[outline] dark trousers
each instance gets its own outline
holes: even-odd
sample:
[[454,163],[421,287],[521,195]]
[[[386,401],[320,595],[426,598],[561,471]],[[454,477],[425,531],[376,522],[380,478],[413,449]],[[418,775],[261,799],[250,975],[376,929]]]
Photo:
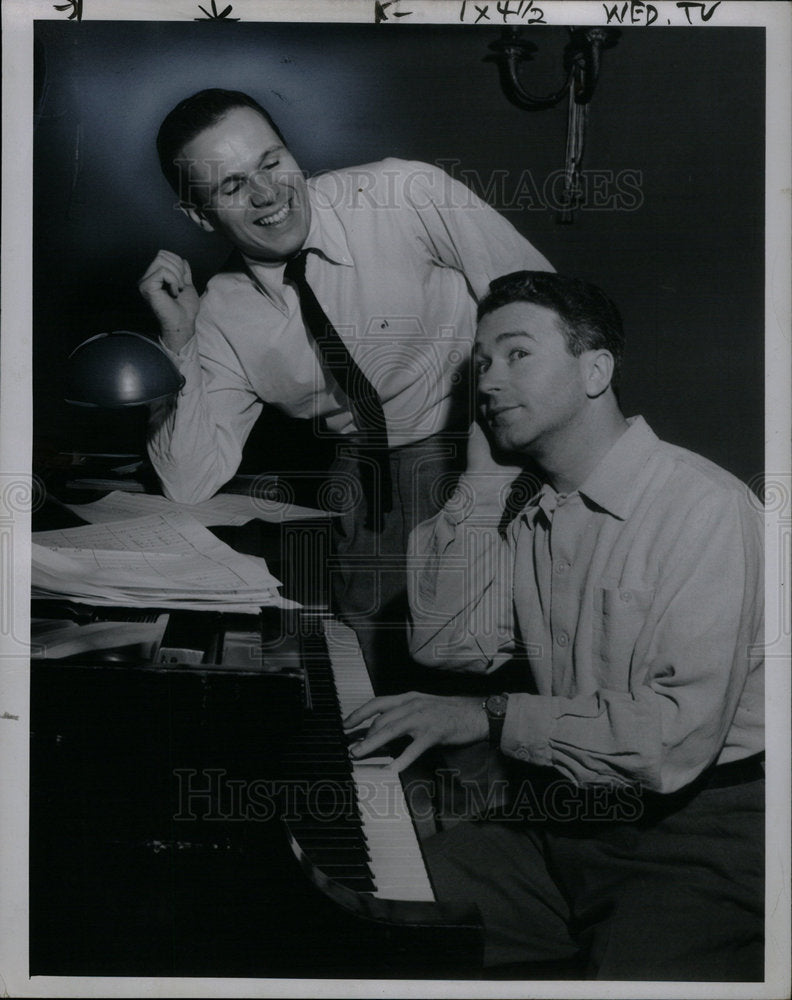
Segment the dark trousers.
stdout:
[[392,484],[391,511],[385,516],[382,532],[367,528],[367,509],[360,482],[358,459],[352,447],[337,456],[329,474],[345,511],[334,519],[334,539],[330,581],[331,596],[335,613],[355,630],[377,693],[406,689],[413,685],[415,668],[409,665],[406,636],[407,605],[406,588],[406,552],[410,532],[419,523],[435,515],[443,505],[455,482],[460,464],[464,459],[465,433],[435,435],[420,442],[390,450],[390,463]]
[[607,980],[713,981],[759,981],[763,980],[764,862],[764,781],[760,779],[726,787],[705,787],[687,796],[649,796],[614,801],[611,816],[601,796],[580,795],[578,808],[570,808],[570,797],[533,795],[530,818],[463,822],[424,841],[424,850],[439,899],[476,902],[482,914],[486,936],[485,965],[494,966],[517,963],[555,963],[579,960],[580,977]]

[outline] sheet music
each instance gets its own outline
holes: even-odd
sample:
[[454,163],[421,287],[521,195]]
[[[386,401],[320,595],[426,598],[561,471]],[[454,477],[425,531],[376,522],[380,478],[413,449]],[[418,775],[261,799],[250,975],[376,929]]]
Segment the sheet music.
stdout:
[[280,583],[269,571],[264,559],[239,553],[218,539],[191,516],[181,511],[128,520],[34,533],[32,549],[33,591],[36,596],[63,596],[92,603],[143,606],[217,608],[250,610],[251,606],[295,606],[277,593]]
[[286,521],[333,517],[330,512],[283,502],[258,496],[220,493],[209,499],[194,505],[178,503],[163,496],[138,493],[132,494],[116,490],[96,501],[85,504],[66,504],[70,509],[87,521],[94,523],[112,522],[151,513],[163,513],[182,512],[187,513],[204,525],[242,525],[255,518],[270,522],[279,523]]

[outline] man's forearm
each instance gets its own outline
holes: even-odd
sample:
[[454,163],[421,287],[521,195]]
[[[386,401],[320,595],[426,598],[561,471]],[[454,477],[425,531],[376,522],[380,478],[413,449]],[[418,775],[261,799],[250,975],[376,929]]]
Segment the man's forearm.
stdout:
[[185,379],[185,385],[176,398],[153,409],[149,420],[148,453],[166,496],[178,502],[197,503],[211,496],[234,475],[241,459],[241,447],[228,432],[224,434],[210,408],[196,344],[193,337],[179,355],[171,355]]
[[172,326],[162,326],[160,332],[161,345],[174,354],[181,352],[195,336],[195,322]]

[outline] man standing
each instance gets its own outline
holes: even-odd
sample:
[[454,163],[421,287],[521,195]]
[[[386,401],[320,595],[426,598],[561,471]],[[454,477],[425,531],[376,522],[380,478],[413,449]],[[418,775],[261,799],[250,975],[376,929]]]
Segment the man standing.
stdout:
[[192,503],[212,495],[237,471],[245,441],[265,401],[293,416],[313,419],[319,433],[326,428],[350,441],[334,466],[335,477],[349,492],[348,514],[337,519],[336,548],[340,568],[332,583],[337,606],[353,623],[399,621],[404,583],[403,553],[410,528],[439,509],[443,476],[454,468],[456,438],[470,422],[465,374],[474,332],[476,302],[492,278],[515,260],[527,268],[550,268],[545,259],[500,216],[465,187],[431,165],[393,160],[323,174],[307,182],[268,113],[244,93],[207,89],[185,100],[167,116],[157,137],[161,165],[188,216],[203,229],[223,234],[237,252],[199,300],[185,259],[161,250],[139,284],[160,324],[163,341],[187,381],[176,402],[157,415],[150,434],[149,453],[167,496]]
[[[427,666],[492,674],[494,694],[487,699],[410,694],[374,699],[349,717],[350,729],[375,717],[354,755],[366,755],[394,737],[413,737],[399,762],[403,768],[428,747],[489,740],[512,769],[511,803],[496,818],[460,823],[425,843],[439,897],[475,899],[485,920],[487,964],[580,960],[586,975],[603,979],[753,980],[763,978],[763,523],[755,496],[729,474],[701,457],[660,441],[641,418],[624,419],[614,391],[624,346],[620,316],[597,288],[557,274],[519,272],[496,281],[481,304],[474,356],[483,418],[497,447],[539,467],[538,489],[504,529],[502,488],[482,436],[473,435],[467,471],[444,511],[415,531],[410,595],[413,655]],[[498,666],[516,657],[524,669],[519,691],[498,689]]]

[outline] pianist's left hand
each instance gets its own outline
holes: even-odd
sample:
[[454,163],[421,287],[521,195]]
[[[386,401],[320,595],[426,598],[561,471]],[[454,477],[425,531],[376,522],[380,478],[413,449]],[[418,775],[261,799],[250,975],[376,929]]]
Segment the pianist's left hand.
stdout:
[[436,745],[461,745],[487,739],[489,730],[487,718],[480,698],[459,696],[438,696],[416,692],[373,698],[351,713],[344,721],[344,729],[352,732],[369,720],[373,720],[365,736],[349,749],[354,758],[362,758],[368,756],[391,741],[404,736],[412,737],[412,741],[396,760],[395,765],[398,770],[403,770],[429,748]]

